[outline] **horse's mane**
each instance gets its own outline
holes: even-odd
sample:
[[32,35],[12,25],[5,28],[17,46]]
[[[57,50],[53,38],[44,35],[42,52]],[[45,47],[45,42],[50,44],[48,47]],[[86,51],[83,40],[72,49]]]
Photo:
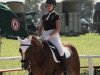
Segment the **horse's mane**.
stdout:
[[40,37],[33,35],[32,36],[32,40],[34,40],[37,44],[39,46],[43,47],[43,44],[41,39],[40,38]]

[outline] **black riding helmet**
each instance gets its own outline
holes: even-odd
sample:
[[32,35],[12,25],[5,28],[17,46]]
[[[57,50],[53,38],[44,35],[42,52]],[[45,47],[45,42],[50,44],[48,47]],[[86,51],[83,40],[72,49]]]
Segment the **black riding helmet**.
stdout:
[[56,0],[46,0],[45,4],[46,2],[46,6],[48,4],[52,4],[56,6]]

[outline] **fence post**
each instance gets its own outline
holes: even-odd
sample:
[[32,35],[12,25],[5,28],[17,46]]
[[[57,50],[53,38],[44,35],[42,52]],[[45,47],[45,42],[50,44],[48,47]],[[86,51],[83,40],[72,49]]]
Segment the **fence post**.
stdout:
[[89,75],[93,75],[94,73],[93,62],[92,56],[91,58],[89,55],[88,61],[89,71]]

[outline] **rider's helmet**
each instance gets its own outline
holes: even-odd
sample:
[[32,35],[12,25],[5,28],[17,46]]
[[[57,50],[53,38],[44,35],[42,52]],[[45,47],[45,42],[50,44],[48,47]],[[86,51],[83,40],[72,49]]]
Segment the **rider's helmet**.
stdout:
[[51,4],[56,5],[56,0],[46,0],[45,4],[46,3],[47,4]]

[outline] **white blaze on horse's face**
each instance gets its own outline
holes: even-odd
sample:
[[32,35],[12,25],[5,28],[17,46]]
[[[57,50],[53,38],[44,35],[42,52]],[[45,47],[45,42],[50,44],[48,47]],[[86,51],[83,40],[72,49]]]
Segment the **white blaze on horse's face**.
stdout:
[[20,43],[21,47],[20,47],[22,51],[23,56],[23,60],[25,57],[25,53],[27,49],[28,49],[31,44],[31,42],[32,36],[28,37],[30,38],[26,38],[23,40],[19,37],[17,37],[17,38]]

